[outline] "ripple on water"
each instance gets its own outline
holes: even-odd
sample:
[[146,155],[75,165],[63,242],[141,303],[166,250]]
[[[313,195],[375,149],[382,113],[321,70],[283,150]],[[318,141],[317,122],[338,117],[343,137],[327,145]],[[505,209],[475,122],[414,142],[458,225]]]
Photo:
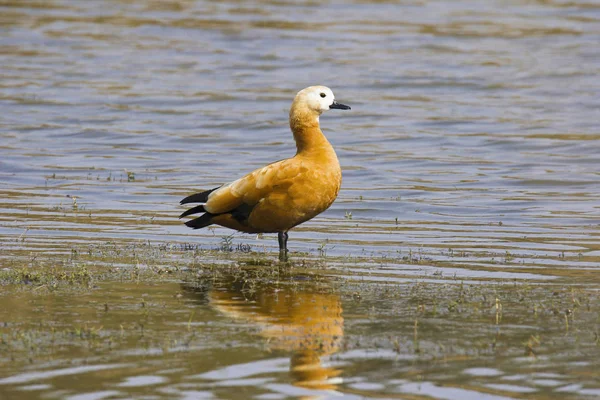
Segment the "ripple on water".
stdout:
[[[20,291],[1,293],[2,344],[13,351],[1,353],[3,377],[0,386],[51,398],[90,399],[160,395],[184,398],[232,397],[246,390],[249,397],[274,398],[342,393],[347,397],[399,395],[454,399],[532,396],[599,396],[593,373],[597,368],[597,332],[594,302],[598,292],[600,256],[597,149],[600,81],[598,5],[593,2],[485,2],[453,1],[320,3],[259,1],[255,4],[197,1],[3,1],[0,14],[2,53],[0,144],[0,253],[4,272],[21,270]],[[284,298],[272,303],[270,293],[283,293],[301,303],[297,292],[257,285],[251,272],[257,262],[269,271],[277,252],[276,236],[234,235],[222,228],[192,232],[180,224],[178,200],[194,191],[219,186],[258,166],[295,154],[286,114],[296,91],[317,82],[332,87],[340,101],[352,105],[352,113],[323,115],[321,122],[340,159],[345,179],[338,199],[328,212],[290,232],[290,245],[296,269],[309,269],[334,296],[325,308],[343,311],[343,335],[333,340],[338,352],[326,356],[323,368],[295,368],[273,331],[283,328]],[[241,302],[217,303],[205,281],[197,297],[168,284],[119,286],[133,275],[155,272],[161,276],[219,265],[219,271],[245,264],[245,289],[238,292],[234,283],[219,289],[255,307],[247,311]],[[93,269],[131,273],[106,285],[101,279],[75,297],[55,280],[37,285],[42,270],[64,267],[63,277]],[[33,368],[44,353],[56,364]],[[330,373],[327,379],[312,379],[310,373]],[[73,376],[90,386],[75,389]],[[305,354],[293,361],[315,361]],[[96,351],[107,359],[95,362]]]

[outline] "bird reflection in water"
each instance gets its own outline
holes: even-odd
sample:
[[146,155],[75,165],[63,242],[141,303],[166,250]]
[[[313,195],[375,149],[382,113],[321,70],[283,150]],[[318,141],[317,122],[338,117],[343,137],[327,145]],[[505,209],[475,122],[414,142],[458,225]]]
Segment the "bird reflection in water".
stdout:
[[[265,338],[269,350],[291,352],[290,371],[294,385],[308,389],[325,390],[335,390],[340,380],[341,369],[323,364],[322,357],[333,354],[339,350],[343,337],[343,323],[341,299],[320,277],[318,285],[308,276],[304,275],[280,276],[278,281],[253,279],[250,284],[248,279],[242,279],[229,276],[212,283],[210,287],[202,294],[214,308],[223,314],[234,319],[259,325],[259,335]],[[197,286],[185,285],[184,290],[198,294]]]

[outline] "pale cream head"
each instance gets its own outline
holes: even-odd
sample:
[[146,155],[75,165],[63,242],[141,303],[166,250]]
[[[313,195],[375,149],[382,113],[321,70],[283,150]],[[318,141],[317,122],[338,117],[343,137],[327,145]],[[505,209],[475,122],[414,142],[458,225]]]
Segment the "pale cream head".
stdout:
[[335,97],[331,89],[325,86],[312,86],[304,89],[297,93],[294,103],[302,104],[307,108],[318,113],[319,114],[330,109],[350,109],[350,107],[340,104],[335,101]]

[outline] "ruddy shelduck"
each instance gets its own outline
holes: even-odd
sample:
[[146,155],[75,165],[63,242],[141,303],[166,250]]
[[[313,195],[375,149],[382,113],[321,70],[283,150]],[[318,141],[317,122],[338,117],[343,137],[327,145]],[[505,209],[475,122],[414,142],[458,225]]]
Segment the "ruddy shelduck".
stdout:
[[288,230],[314,217],[329,208],[336,198],[340,189],[342,178],[341,170],[337,156],[333,148],[320,129],[319,116],[325,111],[332,109],[350,110],[349,106],[336,102],[332,91],[326,86],[311,86],[298,92],[292,104],[289,115],[289,123],[296,143],[297,151],[294,157],[275,162],[252,172],[237,180],[214,189],[191,195],[182,200],[180,204],[195,203],[203,203],[182,213],[180,218],[193,214],[200,213],[204,214],[185,223],[189,228],[198,229],[214,224],[248,233],[278,233],[280,260],[287,259]]

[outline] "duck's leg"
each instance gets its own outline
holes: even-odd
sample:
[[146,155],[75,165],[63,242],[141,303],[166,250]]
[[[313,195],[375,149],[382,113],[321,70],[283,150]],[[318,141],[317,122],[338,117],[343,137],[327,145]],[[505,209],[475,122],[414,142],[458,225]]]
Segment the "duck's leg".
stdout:
[[288,233],[286,232],[279,232],[278,234],[279,248],[279,257],[280,261],[287,261],[288,249],[287,250]]

